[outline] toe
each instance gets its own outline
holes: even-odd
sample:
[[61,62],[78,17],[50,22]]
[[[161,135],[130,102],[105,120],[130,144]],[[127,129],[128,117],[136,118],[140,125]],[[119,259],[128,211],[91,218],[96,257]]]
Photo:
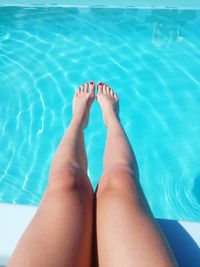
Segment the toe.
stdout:
[[95,85],[93,81],[90,81],[89,88],[90,88],[90,92],[94,94],[95,92]]
[[103,84],[103,93],[106,93],[106,84]]
[[78,92],[78,97],[81,93],[81,85],[78,89],[77,94]]
[[85,87],[84,89],[84,84],[82,84],[81,87],[81,93],[84,93]]
[[107,94],[110,94],[110,87],[106,85],[106,90]]
[[114,93],[112,89],[110,89],[110,94],[113,99],[114,97]]
[[89,83],[87,81],[85,84],[85,92],[89,92]]
[[114,93],[114,98],[117,102],[118,99],[118,95],[117,97],[116,93]]
[[103,91],[102,92],[103,86],[102,82],[99,82],[98,85],[98,93],[102,93]]
[[78,97],[79,91],[79,87],[78,87],[74,95],[74,97]]

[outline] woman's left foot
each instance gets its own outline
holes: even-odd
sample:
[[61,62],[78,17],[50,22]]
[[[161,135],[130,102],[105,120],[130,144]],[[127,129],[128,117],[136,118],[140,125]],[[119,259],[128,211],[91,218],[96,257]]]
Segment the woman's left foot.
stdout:
[[95,98],[95,86],[94,82],[90,82],[90,83],[87,82],[79,87],[77,90],[77,91],[74,96],[73,103],[73,119],[81,123],[83,127],[87,126],[88,121],[89,117],[89,112],[92,104]]

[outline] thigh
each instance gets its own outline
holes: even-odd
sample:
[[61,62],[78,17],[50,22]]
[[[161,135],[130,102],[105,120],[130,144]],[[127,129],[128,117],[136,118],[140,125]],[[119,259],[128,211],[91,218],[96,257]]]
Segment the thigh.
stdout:
[[[23,235],[14,253],[8,266],[21,267],[33,267],[37,266],[46,267],[53,267],[57,266],[61,267],[72,266],[82,266],[86,267],[90,266],[91,259],[92,233],[92,220],[93,198],[93,193],[88,182],[86,177],[72,177],[67,172],[64,176],[56,177],[49,184],[36,214],[31,223]],[[82,179],[80,181],[76,179]]]
[[153,218],[138,181],[134,178],[128,169],[119,167],[120,168],[115,168],[107,173],[101,178],[96,195],[97,201],[97,236],[98,258],[100,267],[122,267],[158,266],[175,266],[176,264],[164,238],[158,228]]

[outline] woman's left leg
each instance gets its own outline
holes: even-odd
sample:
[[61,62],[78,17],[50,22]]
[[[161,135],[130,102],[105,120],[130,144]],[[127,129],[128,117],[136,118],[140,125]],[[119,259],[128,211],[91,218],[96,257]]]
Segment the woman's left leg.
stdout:
[[48,186],[37,212],[35,216],[20,240],[7,267],[58,267],[65,267],[69,266],[78,267],[88,267],[91,265],[93,212],[93,191],[87,175],[87,162],[85,150],[83,129],[88,120],[89,110],[94,98],[94,84],[90,84],[90,90],[88,84],[81,86],[74,97],[73,110],[73,118],[58,148],[51,167]]

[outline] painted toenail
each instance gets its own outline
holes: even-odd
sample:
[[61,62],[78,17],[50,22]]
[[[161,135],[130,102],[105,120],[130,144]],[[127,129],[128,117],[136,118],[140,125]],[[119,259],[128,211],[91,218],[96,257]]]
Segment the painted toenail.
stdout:
[[92,81],[89,83],[92,85],[95,83]]
[[98,85],[101,86],[103,85],[102,82],[99,82]]

